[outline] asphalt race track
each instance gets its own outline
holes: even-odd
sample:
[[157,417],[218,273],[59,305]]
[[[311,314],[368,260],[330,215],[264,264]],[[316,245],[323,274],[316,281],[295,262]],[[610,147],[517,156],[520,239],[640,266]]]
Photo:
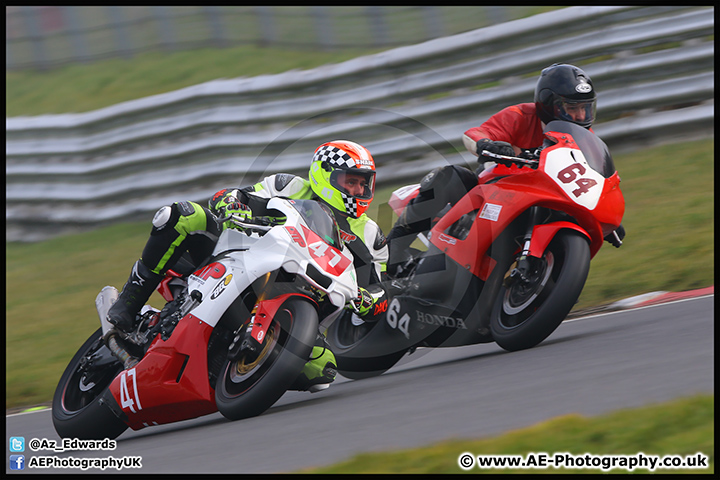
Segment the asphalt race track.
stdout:
[[[272,409],[258,417],[231,423],[217,414],[183,422],[122,433],[114,451],[24,451],[26,463],[34,456],[90,458],[141,456],[142,469],[121,470],[125,473],[257,473],[292,472],[303,468],[337,463],[360,452],[392,450],[426,445],[450,438],[479,438],[530,425],[556,416],[576,412],[587,416],[714,391],[714,295],[565,321],[544,343],[530,350],[509,353],[492,344],[446,349],[416,351],[382,376],[355,382],[339,377],[329,390],[315,394],[288,391]],[[10,436],[59,440],[53,428],[49,410],[6,417],[6,453]],[[100,470],[56,469],[34,470],[38,473],[82,473]]]

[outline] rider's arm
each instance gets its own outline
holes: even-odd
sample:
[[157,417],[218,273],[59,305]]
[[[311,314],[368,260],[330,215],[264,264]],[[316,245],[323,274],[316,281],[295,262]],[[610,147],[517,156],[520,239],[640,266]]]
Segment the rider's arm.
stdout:
[[311,192],[309,184],[301,177],[289,174],[276,174],[266,177],[256,184],[245,187],[222,189],[215,194],[209,202],[209,208],[216,215],[220,217],[225,216],[225,208],[231,204],[238,203],[247,206],[247,210],[251,211],[253,216],[273,216],[274,211],[267,211],[267,203],[270,198],[280,196],[290,198],[309,198]]
[[468,130],[464,133],[462,141],[464,145],[468,151],[478,157],[477,146],[477,142],[482,139],[485,138],[491,139],[490,135],[480,127],[476,127]]
[[493,142],[506,142],[512,145],[516,155],[524,149],[533,148],[541,144],[544,138],[542,125],[535,112],[535,106],[531,102],[507,107],[493,115],[478,127],[471,128],[463,134],[463,144],[473,155],[478,155],[477,148],[477,142],[485,137]]
[[372,257],[373,266],[369,285],[381,281],[383,274],[387,268],[387,263],[389,259],[389,249],[387,244],[387,240],[380,228],[374,221],[370,220],[365,224],[365,243]]
[[312,196],[309,182],[301,177],[290,174],[281,173],[268,176],[254,185],[241,189],[245,194],[267,199],[278,196],[295,199],[308,198]]
[[378,314],[386,310],[388,297],[383,286],[379,283],[383,280],[389,257],[389,252],[386,238],[377,224],[364,215],[366,219],[361,237],[371,256],[370,277],[366,284],[364,281],[360,283],[357,297],[348,305],[366,320],[372,320]]

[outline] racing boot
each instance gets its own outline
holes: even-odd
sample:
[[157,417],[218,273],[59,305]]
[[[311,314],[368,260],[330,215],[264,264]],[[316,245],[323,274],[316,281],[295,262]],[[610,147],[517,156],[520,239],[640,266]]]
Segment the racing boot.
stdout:
[[306,363],[298,377],[290,387],[289,390],[307,391],[314,393],[328,388],[329,384],[333,382],[337,374],[337,369],[335,357],[322,334],[318,333],[311,355],[310,360]]
[[117,300],[110,308],[107,315],[107,320],[119,330],[125,333],[131,332],[136,326],[136,322],[137,314],[149,298],[164,276],[153,272],[145,266],[142,260],[137,260],[133,267],[128,280],[125,284]]

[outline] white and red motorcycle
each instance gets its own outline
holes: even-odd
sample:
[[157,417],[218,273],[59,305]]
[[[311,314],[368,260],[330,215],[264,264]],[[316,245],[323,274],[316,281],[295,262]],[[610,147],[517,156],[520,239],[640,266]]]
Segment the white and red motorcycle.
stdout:
[[193,418],[219,411],[226,417],[233,420],[261,414],[271,406],[292,386],[310,357],[320,321],[338,314],[358,293],[352,255],[342,242],[339,229],[330,208],[316,201],[273,198],[267,204],[284,222],[246,223],[232,217],[223,220],[235,223],[244,230],[228,229],[222,233],[210,260],[187,276],[170,271],[157,289],[168,302],[160,312],[146,306],[138,330],[128,335],[120,335],[104,318],[117,293],[115,287],[105,287],[96,300],[102,326],[81,347],[64,372],[54,395],[52,412],[55,429],[61,437],[86,438],[115,438],[129,427],[134,430]]

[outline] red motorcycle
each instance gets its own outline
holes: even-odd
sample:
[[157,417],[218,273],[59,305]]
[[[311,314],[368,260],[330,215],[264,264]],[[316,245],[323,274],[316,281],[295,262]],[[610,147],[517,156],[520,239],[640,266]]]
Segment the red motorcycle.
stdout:
[[[388,306],[384,321],[369,323],[348,313],[335,321],[328,327],[327,338],[336,357],[339,372],[350,379],[380,374],[392,366],[406,353],[418,347],[448,347],[493,342],[510,352],[530,348],[544,340],[560,325],[579,298],[588,275],[590,262],[606,239],[616,246],[621,244],[624,199],[619,187],[620,179],[606,145],[593,132],[569,122],[553,121],[545,129],[546,141],[541,149],[515,158],[487,153],[497,164],[478,175],[478,184],[441,216],[427,234],[427,251],[415,253],[402,270],[402,274],[386,284],[395,293]],[[398,215],[418,191],[419,186],[408,186],[395,192],[390,202]]]
[[212,257],[197,269],[192,264],[184,275],[170,271],[157,289],[168,302],[161,311],[144,306],[137,330],[128,334],[117,331],[106,320],[107,311],[119,295],[114,287],[105,287],[95,300],[102,326],[80,347],[59,381],[53,400],[52,415],[55,428],[60,437],[91,439],[115,438],[129,427],[134,430],[194,418],[218,411],[228,419],[235,420],[259,415],[272,406],[287,390],[320,391],[329,384],[305,386],[301,372],[310,357],[318,335],[318,322],[329,315],[337,315],[357,293],[357,283],[351,253],[341,240],[339,228],[329,207],[316,201],[273,198],[268,203],[268,210],[275,213],[270,220],[251,223],[231,216],[223,219],[243,229],[226,229],[220,236]]

